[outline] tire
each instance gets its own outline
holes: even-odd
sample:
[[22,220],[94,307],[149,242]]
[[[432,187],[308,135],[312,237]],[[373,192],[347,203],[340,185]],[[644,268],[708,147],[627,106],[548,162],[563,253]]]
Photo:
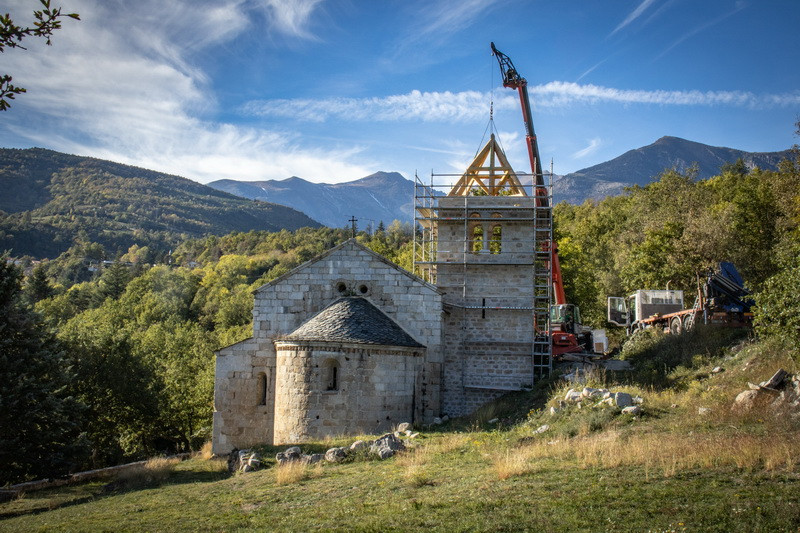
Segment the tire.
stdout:
[[695,318],[696,316],[693,312],[692,314],[688,314],[684,317],[683,322],[683,330],[687,332],[694,330],[695,324]]
[[670,320],[669,329],[669,333],[673,335],[680,335],[684,330],[684,326],[681,317],[674,317]]

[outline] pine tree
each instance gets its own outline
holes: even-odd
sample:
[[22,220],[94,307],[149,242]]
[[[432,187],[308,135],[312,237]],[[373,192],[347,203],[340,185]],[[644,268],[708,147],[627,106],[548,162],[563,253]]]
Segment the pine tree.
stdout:
[[86,449],[80,436],[82,406],[69,394],[69,386],[72,375],[59,344],[40,319],[24,302],[21,286],[22,274],[19,268],[9,263],[7,256],[0,256],[0,485],[32,478],[59,476],[77,465]]

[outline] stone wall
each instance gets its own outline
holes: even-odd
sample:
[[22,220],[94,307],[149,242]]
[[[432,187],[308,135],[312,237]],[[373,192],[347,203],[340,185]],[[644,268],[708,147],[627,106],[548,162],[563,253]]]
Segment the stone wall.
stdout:
[[510,391],[531,386],[533,381],[532,361],[533,325],[532,315],[533,293],[533,232],[532,227],[533,199],[506,197],[469,197],[466,210],[463,198],[444,199],[440,201],[439,235],[452,242],[464,239],[464,231],[477,224],[487,227],[497,224],[503,227],[499,253],[490,253],[484,248],[476,252],[469,245],[466,253],[455,253],[451,244],[439,243],[440,251],[437,257],[436,278],[447,312],[443,321],[445,354],[443,394],[443,412],[453,417],[471,413],[484,404]]
[[[253,316],[254,328],[253,339],[221,350],[217,354],[215,386],[214,453],[224,453],[235,447],[246,447],[256,443],[272,443],[275,407],[275,376],[276,354],[273,339],[290,333],[341,296],[354,295],[366,298],[393,320],[418,342],[427,348],[422,371],[421,397],[415,399],[420,404],[420,419],[427,422],[440,415],[441,404],[440,389],[443,359],[441,344],[442,334],[442,299],[438,290],[352,240],[334,248],[258,289],[255,294]],[[269,415],[262,406],[252,405],[257,395],[257,377],[261,372],[269,377],[267,410],[272,409]]]
[[[274,439],[275,444],[295,443],[344,434],[369,434],[385,432],[402,422],[418,420],[419,410],[415,408],[416,398],[420,397],[423,374],[424,351],[419,349],[321,343],[278,341],[277,348],[276,412]],[[338,379],[334,390],[329,390],[328,371],[333,360],[336,366]]]

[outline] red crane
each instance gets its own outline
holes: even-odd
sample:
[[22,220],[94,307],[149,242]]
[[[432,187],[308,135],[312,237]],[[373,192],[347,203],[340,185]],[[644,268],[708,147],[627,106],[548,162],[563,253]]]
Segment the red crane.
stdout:
[[[553,341],[553,355],[583,351],[579,337],[583,337],[584,346],[588,343],[587,349],[591,349],[591,334],[583,331],[578,307],[567,303],[565,293],[556,243],[552,241],[543,243],[543,248],[550,251],[550,258],[555,305],[551,307],[550,319]],[[534,195],[538,207],[549,207],[549,197],[545,183],[539,153],[537,138],[534,131],[530,104],[527,87],[527,80],[519,74],[509,57],[498,50],[492,41],[491,46],[493,55],[497,58],[503,78],[504,87],[516,89],[519,95],[526,135],[526,141],[531,169],[534,179]]]

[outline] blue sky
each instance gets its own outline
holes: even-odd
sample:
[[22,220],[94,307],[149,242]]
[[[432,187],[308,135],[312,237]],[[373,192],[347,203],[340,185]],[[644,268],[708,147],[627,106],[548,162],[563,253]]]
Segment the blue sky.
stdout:
[[[530,85],[535,125],[545,166],[553,159],[555,173],[563,174],[602,162],[667,135],[750,151],[778,151],[799,141],[793,134],[800,110],[800,0],[588,0],[584,1],[440,0],[219,0],[212,2],[168,0],[60,0],[65,12],[79,12],[82,21],[66,20],[50,46],[28,40],[27,50],[5,50],[1,70],[27,89],[0,118],[0,146],[22,148],[34,146],[117,161],[181,175],[202,182],[225,178],[246,180],[281,179],[294,175],[316,182],[351,181],[380,170],[400,172],[407,177],[463,171],[485,139],[491,101],[494,105],[494,125],[515,169],[528,172],[521,116],[515,91],[502,88],[496,60],[490,55],[490,41],[507,54]],[[0,9],[22,23],[37,2],[33,0],[0,0]]]

